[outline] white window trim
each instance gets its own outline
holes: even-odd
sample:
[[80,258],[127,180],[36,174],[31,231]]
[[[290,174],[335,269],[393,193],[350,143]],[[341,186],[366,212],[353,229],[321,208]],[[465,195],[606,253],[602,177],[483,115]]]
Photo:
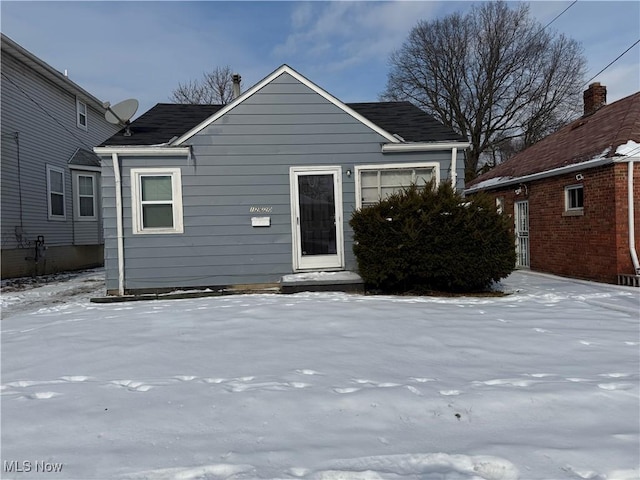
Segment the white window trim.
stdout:
[[[97,175],[94,173],[75,171],[73,174],[74,204],[74,219],[78,221],[97,221]],[[93,202],[93,208],[94,216],[80,216],[80,197],[79,178],[80,176],[92,178],[93,192],[92,198]]]
[[[47,164],[46,167],[47,196],[48,219],[56,221],[66,221],[66,182],[65,173],[64,169]],[[52,212],[51,193],[58,194],[62,194],[63,200],[63,215],[54,215]],[[53,192],[51,188],[51,172],[56,172],[62,174],[62,192]]]
[[[575,184],[573,185],[569,185],[564,187],[564,198],[565,206],[564,210],[566,213],[581,214],[584,210],[584,188],[583,184]],[[578,188],[582,189],[583,193],[583,207],[570,207],[570,196],[569,192]]]
[[[136,168],[131,169],[132,227],[133,234],[180,234],[184,232],[183,217],[181,170],[180,168]],[[144,176],[170,176],[172,184],[173,227],[174,228],[143,228],[142,222],[141,179]]]
[[410,163],[376,164],[364,165],[358,165],[354,167],[355,173],[355,185],[356,209],[360,209],[362,205],[361,180],[361,172],[371,170],[387,170],[415,168],[433,168],[436,186],[440,184],[440,163],[436,162],[412,162]]
[[[83,130],[88,131],[88,107],[86,103],[82,101],[78,98],[76,98],[76,115],[77,127]],[[84,115],[85,123],[86,124],[82,125],[81,120],[81,115]],[[85,107],[84,108],[84,113],[81,112],[81,106]]]

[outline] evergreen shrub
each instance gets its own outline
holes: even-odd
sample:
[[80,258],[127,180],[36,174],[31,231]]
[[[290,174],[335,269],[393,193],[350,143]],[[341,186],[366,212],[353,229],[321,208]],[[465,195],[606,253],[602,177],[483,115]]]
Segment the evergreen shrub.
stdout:
[[491,198],[481,193],[466,199],[445,182],[436,189],[433,184],[420,188],[413,185],[377,203],[354,212],[350,222],[354,235],[354,252],[357,259],[360,274],[368,287],[388,293],[439,291],[448,292],[476,292],[486,289],[494,282],[509,275],[515,267],[515,254],[514,239],[506,216],[499,214]]

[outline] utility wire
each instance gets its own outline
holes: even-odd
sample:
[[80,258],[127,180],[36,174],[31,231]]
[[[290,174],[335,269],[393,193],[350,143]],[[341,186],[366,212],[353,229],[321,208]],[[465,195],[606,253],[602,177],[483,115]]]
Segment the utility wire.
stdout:
[[541,31],[545,30],[548,27],[554,22],[570,8],[577,3],[578,0],[575,0],[567,7],[555,17],[541,29]]
[[612,65],[630,50],[639,43],[640,43],[640,39],[638,39],[629,47],[615,59],[606,66],[595,75],[588,80],[583,86],[587,86],[590,82],[607,69]]
[[35,104],[39,108],[49,117],[53,120],[61,127],[88,149],[91,152],[93,147],[87,145],[84,140],[79,137],[56,118],[45,108],[40,104],[25,91],[21,86],[17,84],[8,76],[4,72],[0,72],[1,76],[15,86],[21,93]]

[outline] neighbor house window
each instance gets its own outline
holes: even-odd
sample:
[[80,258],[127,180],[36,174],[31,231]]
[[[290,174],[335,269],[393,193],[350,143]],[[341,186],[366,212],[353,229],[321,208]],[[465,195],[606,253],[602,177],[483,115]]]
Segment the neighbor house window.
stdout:
[[88,118],[87,109],[87,105],[83,102],[76,98],[77,125],[77,127],[87,131],[87,116]]
[[565,212],[570,213],[579,214],[583,212],[584,202],[584,191],[582,185],[574,185],[565,187]]
[[97,219],[97,211],[96,174],[91,174],[79,173],[74,175],[74,184],[75,217],[79,220],[93,221]]
[[372,205],[394,193],[398,192],[414,183],[421,187],[434,179],[437,185],[439,181],[439,163],[414,163],[412,164],[396,164],[374,165],[356,166],[356,208]]
[[154,233],[183,233],[181,173],[179,168],[157,169],[131,169],[133,234]]
[[51,220],[66,220],[65,209],[65,177],[63,169],[49,165],[46,166],[47,182],[48,212],[48,218]]

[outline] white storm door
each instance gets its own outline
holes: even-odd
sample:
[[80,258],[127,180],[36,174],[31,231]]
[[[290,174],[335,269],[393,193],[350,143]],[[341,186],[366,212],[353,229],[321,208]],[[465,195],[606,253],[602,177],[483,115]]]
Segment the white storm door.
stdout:
[[528,201],[520,201],[515,203],[515,226],[516,248],[516,268],[530,268],[529,247],[529,206]]
[[295,271],[304,270],[335,270],[344,268],[344,244],[343,240],[341,167],[290,167],[292,220],[293,266]]

